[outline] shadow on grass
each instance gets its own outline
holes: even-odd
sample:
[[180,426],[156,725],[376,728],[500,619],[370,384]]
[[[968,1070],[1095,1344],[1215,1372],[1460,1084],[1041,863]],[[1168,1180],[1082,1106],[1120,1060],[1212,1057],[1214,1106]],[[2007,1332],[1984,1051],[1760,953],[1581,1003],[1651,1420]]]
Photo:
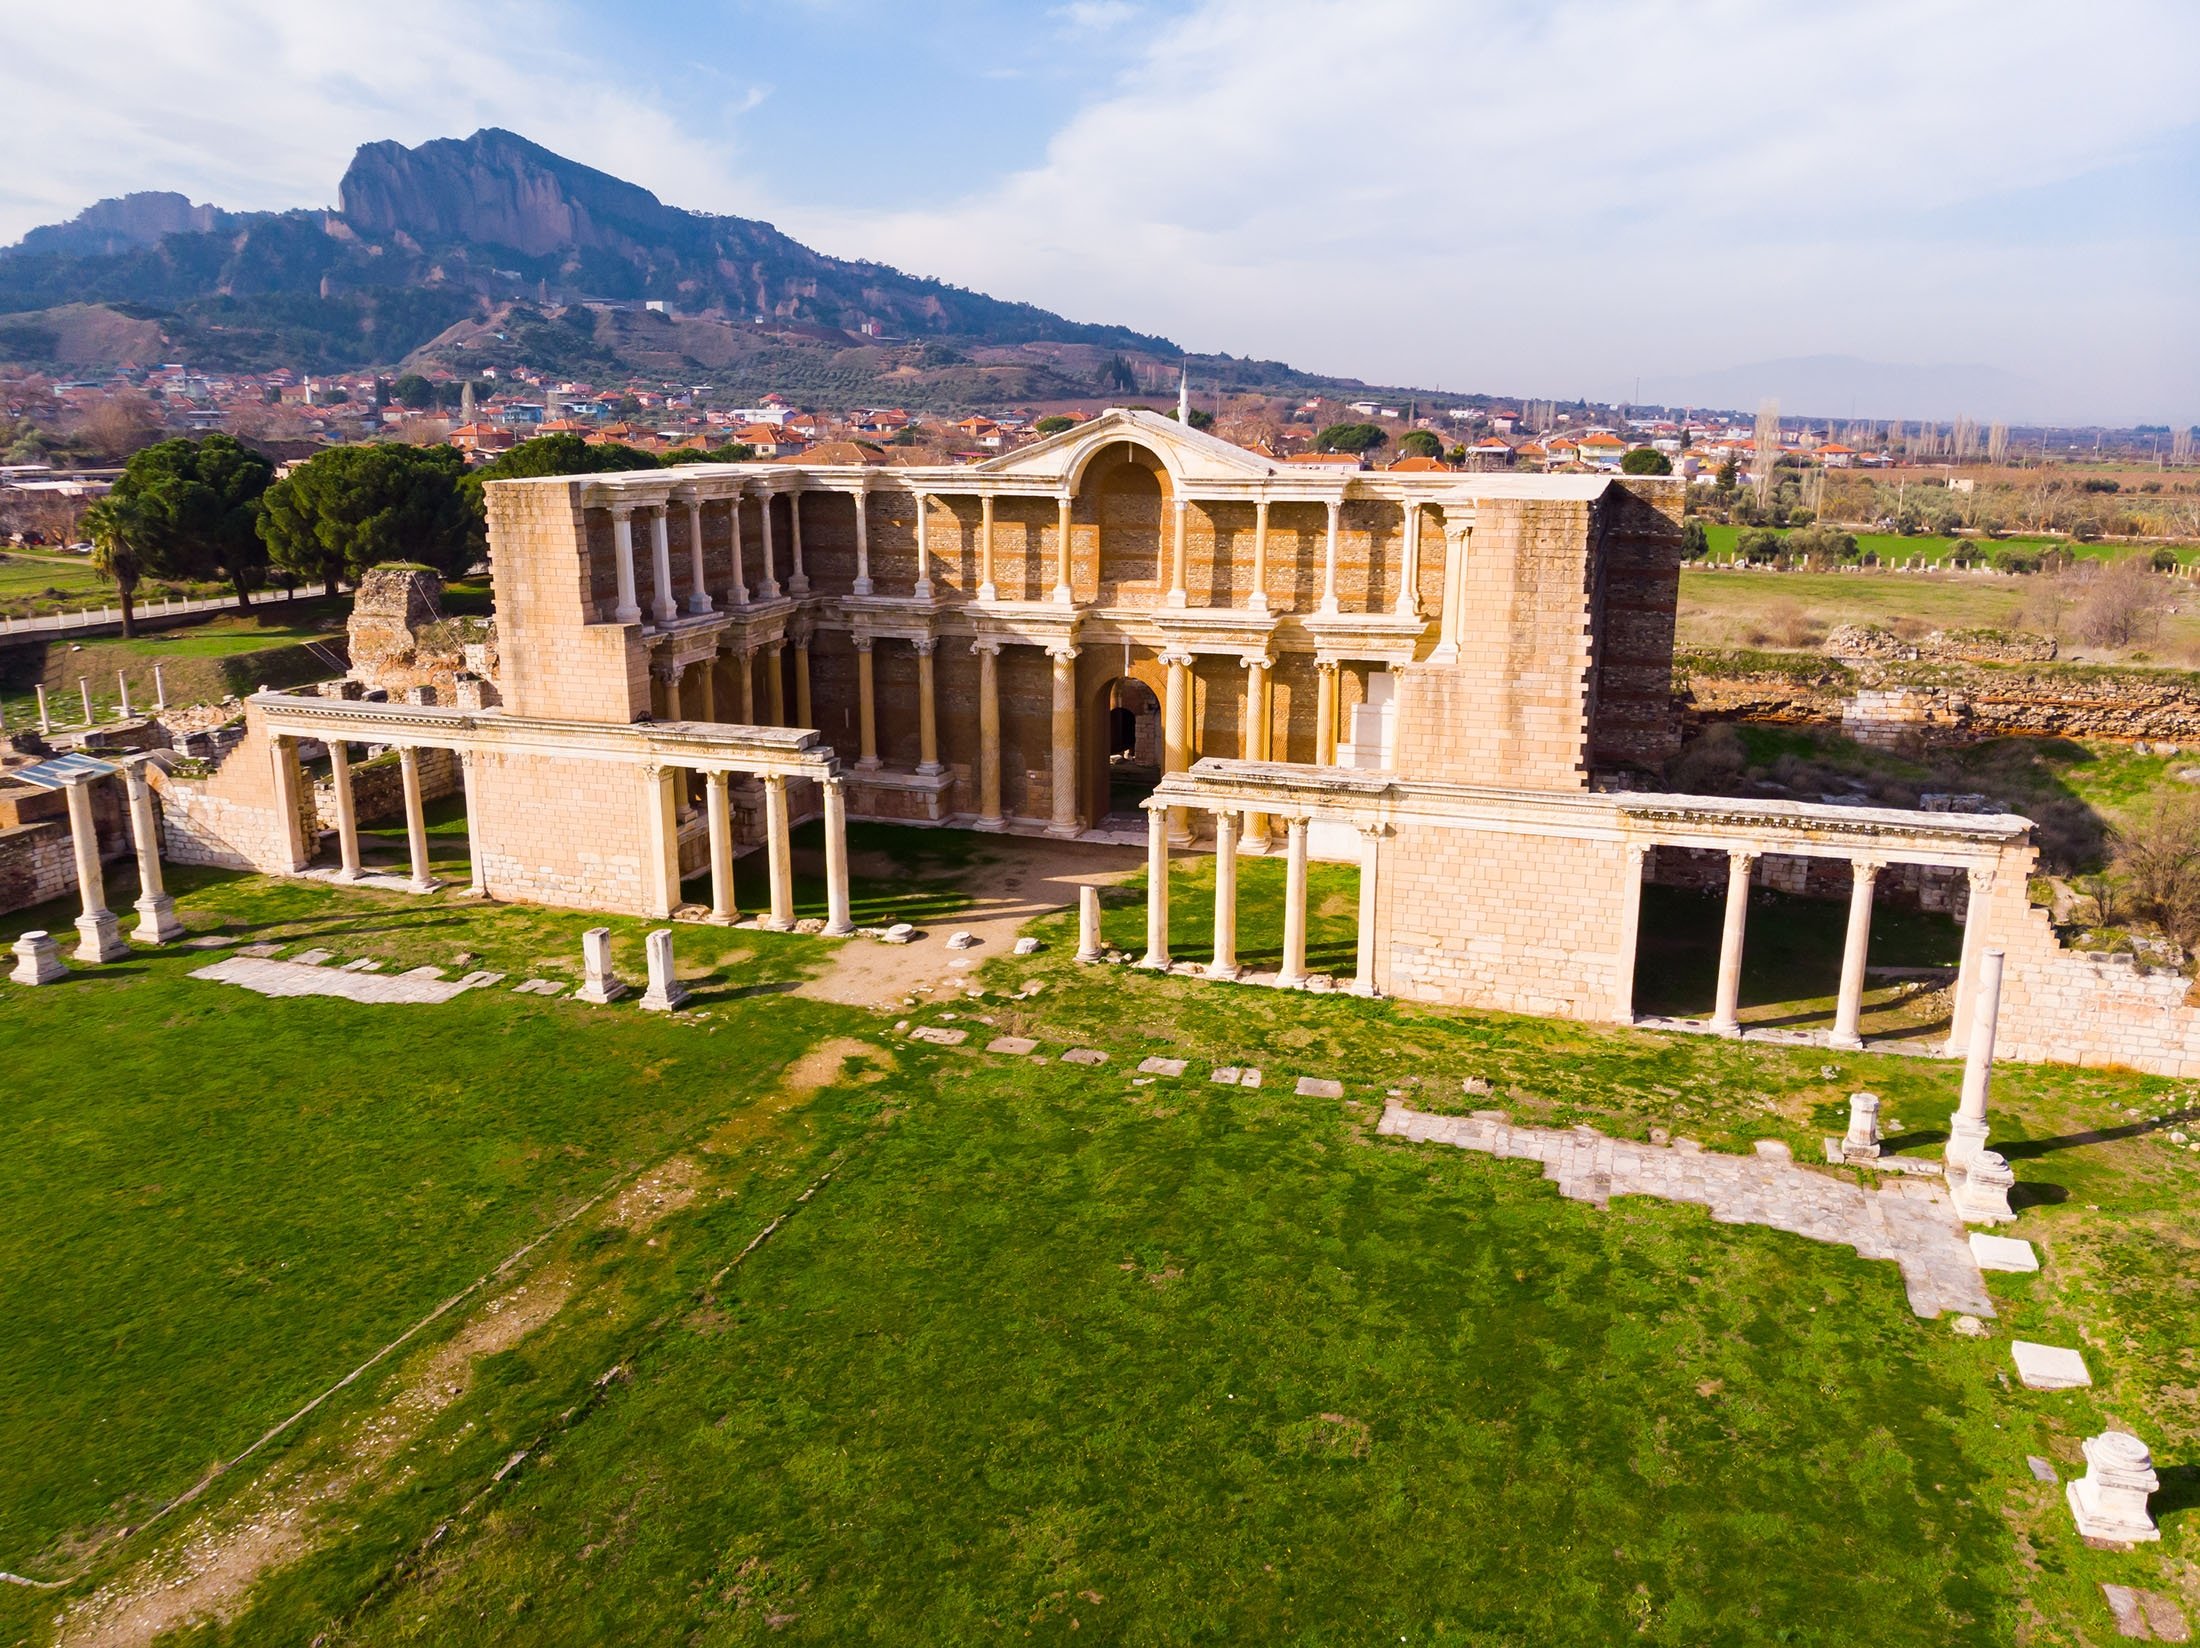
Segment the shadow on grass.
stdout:
[[2165,1113],[2160,1119],[2134,1123],[2118,1127],[2094,1129],[2046,1138],[1997,1143],[1996,1147],[2005,1159],[2014,1160],[2033,1158],[2068,1149],[2135,1138],[2200,1121],[2200,1107]]

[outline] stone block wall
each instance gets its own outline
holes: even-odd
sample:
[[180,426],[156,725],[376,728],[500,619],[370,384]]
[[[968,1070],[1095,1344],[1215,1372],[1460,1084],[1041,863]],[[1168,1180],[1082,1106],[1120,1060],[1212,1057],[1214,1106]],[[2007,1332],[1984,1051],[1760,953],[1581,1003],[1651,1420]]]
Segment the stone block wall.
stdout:
[[476,754],[475,815],[469,819],[470,833],[482,844],[483,874],[490,897],[575,909],[633,913],[646,908],[646,793],[640,769],[597,761],[494,752]]
[[[258,711],[248,706],[243,734],[209,761],[205,775],[148,767],[148,777],[159,799],[164,856],[174,862],[258,870],[270,874],[289,874],[310,861],[317,843],[319,826],[310,788],[299,775],[293,789],[299,808],[297,817],[286,819],[276,773],[277,752]],[[296,767],[294,746],[282,758]]]
[[[502,646],[501,696],[514,713],[571,719],[628,722],[648,713],[650,681],[638,627],[595,622],[600,612],[607,617],[617,584],[609,515],[582,510],[582,483],[492,486],[487,489],[494,597]],[[645,530],[636,546],[637,576],[650,560]]]
[[27,908],[77,892],[72,841],[66,822],[46,821],[0,828],[0,914]]
[[[393,751],[385,757],[353,762],[351,776],[356,817],[361,826],[401,818],[404,810],[402,765]],[[419,753],[423,801],[435,801],[459,792],[463,786],[462,764],[454,751],[423,747]],[[339,827],[333,777],[325,777],[313,786],[317,830],[331,833]]]
[[1672,668],[1682,540],[1683,482],[1647,479],[1617,485],[1602,501],[1596,520],[1593,670],[1589,693],[1590,762],[1593,767],[1659,768],[1679,747],[1679,724],[1672,705]]

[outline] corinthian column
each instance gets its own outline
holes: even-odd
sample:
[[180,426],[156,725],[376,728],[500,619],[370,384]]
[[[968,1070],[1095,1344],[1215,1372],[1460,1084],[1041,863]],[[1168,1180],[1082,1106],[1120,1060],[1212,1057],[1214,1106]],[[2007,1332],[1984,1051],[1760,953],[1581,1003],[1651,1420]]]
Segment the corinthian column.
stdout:
[[140,894],[134,905],[139,917],[133,935],[139,943],[158,945],[183,936],[184,928],[175,915],[173,900],[164,890],[158,826],[151,789],[145,778],[140,761],[124,766],[138,870]]
[[75,924],[80,941],[74,955],[78,961],[101,964],[120,959],[130,952],[120,933],[119,922],[105,902],[103,873],[98,846],[90,786],[97,775],[82,771],[65,773],[63,781],[75,868],[80,894],[81,913]]
[[1752,871],[1758,854],[1730,850],[1728,884],[1717,983],[1716,1001],[1711,1028],[1719,1034],[1738,1037],[1741,1033],[1738,1012],[1740,982],[1746,932],[1747,909]]
[[619,624],[639,623],[641,618],[635,580],[631,517],[631,505],[617,505],[612,508],[617,596],[614,619]]
[[651,518],[653,587],[652,615],[659,625],[670,623],[678,616],[678,608],[673,594],[668,525],[669,505],[661,503],[653,507]]
[[1003,827],[1001,780],[1000,715],[998,664],[1001,642],[982,636],[972,643],[979,667],[978,829],[998,830]]
[[1050,648],[1053,683],[1050,767],[1052,798],[1052,814],[1048,834],[1069,838],[1079,833],[1078,802],[1076,679],[1074,665],[1079,649],[1067,645]]
[[1053,594],[1054,602],[1063,605],[1073,604],[1072,581],[1072,498],[1065,493],[1058,500],[1057,559],[1057,582]]
[[852,638],[857,664],[859,703],[859,769],[875,770],[881,765],[877,750],[877,730],[872,636],[859,634]]
[[690,570],[690,587],[686,609],[692,614],[707,614],[713,610],[713,603],[707,589],[703,547],[702,506],[700,496],[692,494],[686,500],[687,510]]
[[934,776],[943,770],[938,755],[935,663],[936,641],[928,637],[911,642],[918,659],[920,756],[917,772]]

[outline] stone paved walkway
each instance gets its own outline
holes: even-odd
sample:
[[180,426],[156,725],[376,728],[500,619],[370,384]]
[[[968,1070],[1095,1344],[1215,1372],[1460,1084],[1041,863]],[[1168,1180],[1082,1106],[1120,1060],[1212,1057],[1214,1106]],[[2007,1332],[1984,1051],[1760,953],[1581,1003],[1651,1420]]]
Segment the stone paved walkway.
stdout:
[[358,1002],[378,1004],[441,1004],[467,990],[501,978],[500,974],[469,974],[458,980],[441,979],[438,969],[425,968],[394,975],[349,971],[293,962],[235,955],[193,971],[192,977],[239,985],[267,996],[334,996]]
[[1707,1152],[1687,1140],[1665,1147],[1609,1138],[1587,1127],[1563,1131],[1511,1125],[1496,1111],[1465,1117],[1426,1115],[1392,1101],[1377,1129],[1385,1135],[1482,1151],[1501,1158],[1536,1159],[1565,1196],[1606,1206],[1612,1195],[1641,1194],[1704,1205],[1718,1222],[1757,1224],[1852,1248],[1865,1258],[1893,1260],[1900,1266],[1909,1302],[1919,1317],[1933,1318],[1946,1309],[1991,1318],[1995,1309],[1946,1189],[1938,1182],[1904,1177],[1882,1182],[1876,1192],[1796,1164],[1784,1147],[1767,1140],[1751,1158]]

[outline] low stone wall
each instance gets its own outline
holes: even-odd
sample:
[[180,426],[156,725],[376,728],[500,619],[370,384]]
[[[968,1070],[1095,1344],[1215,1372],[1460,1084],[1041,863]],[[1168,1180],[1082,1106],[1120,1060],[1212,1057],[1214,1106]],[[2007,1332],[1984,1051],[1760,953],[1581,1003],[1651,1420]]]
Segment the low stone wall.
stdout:
[[1934,662],[2031,663],[2053,661],[2059,652],[2054,638],[2023,631],[1987,629],[1935,630],[1910,640],[1882,627],[1866,624],[1844,624],[1831,631],[1822,647],[1830,657]]
[[[1874,903],[1964,917],[1969,899],[1967,875],[1956,867],[1897,863],[1883,866],[1875,886]],[[1768,853],[1758,858],[1752,870],[1752,885],[1832,901],[1847,899],[1852,878],[1846,860]],[[1723,894],[1727,881],[1727,856],[1720,852],[1662,845],[1647,853],[1644,869],[1645,883]]]
[[0,829],[0,913],[23,909],[75,892],[76,882],[71,838],[66,823],[48,821]]
[[1690,654],[1676,664],[1677,706],[1690,719],[1847,725],[1868,735],[1879,730],[1923,738],[1978,739],[2001,736],[2079,737],[2200,743],[2200,674],[2127,668],[1846,663],[1804,655]]
[[[402,817],[404,809],[402,766],[395,752],[352,765],[351,778],[357,821],[364,826]],[[437,748],[422,748],[419,755],[423,801],[434,801],[456,793],[463,787],[462,763],[454,752]],[[318,828],[323,831],[336,831],[339,822],[333,777],[319,780],[313,788]]]

